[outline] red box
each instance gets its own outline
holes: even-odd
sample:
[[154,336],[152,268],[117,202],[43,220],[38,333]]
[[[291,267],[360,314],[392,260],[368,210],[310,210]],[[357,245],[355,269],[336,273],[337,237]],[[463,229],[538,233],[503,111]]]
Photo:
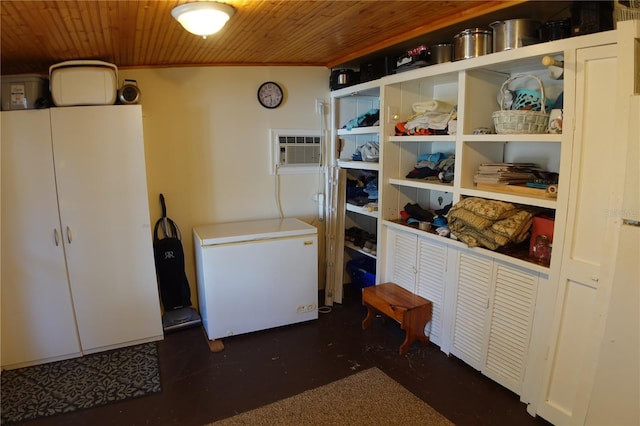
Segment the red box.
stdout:
[[554,219],[549,217],[539,216],[533,217],[533,223],[531,228],[531,232],[529,252],[529,256],[533,256],[533,246],[535,245],[536,239],[538,235],[546,235],[550,243],[554,242],[553,241],[554,225]]

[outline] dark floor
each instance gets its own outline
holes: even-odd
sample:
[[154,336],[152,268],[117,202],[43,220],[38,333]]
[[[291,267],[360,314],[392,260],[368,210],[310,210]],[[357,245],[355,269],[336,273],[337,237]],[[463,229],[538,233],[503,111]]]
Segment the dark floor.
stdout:
[[160,358],[162,393],[69,414],[46,418],[26,423],[30,425],[178,425],[182,426],[201,425],[261,406],[331,382],[370,367],[377,367],[418,396],[457,425],[548,425],[544,420],[530,416],[517,396],[452,356],[448,357],[432,344],[425,347],[415,342],[406,356],[397,354],[405,334],[394,321],[387,321],[384,325],[378,318],[366,332],[361,329],[361,322],[365,315],[359,295],[345,288],[344,303],[335,305],[329,314],[320,314],[319,320],[224,339],[225,350],[216,354],[210,351],[203,330],[199,327],[182,330],[168,335],[158,343]]

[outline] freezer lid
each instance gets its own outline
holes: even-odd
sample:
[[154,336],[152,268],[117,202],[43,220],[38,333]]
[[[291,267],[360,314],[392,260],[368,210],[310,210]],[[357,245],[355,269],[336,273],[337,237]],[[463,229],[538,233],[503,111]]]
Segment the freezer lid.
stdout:
[[205,246],[230,243],[267,239],[309,235],[317,235],[317,230],[315,227],[295,218],[288,218],[284,219],[274,219],[221,223],[211,224],[194,227],[194,238],[198,239],[201,246]]

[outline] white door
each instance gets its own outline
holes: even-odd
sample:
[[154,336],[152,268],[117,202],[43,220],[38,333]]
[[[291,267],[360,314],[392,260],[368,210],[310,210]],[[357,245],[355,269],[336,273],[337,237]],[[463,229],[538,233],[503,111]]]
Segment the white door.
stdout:
[[640,424],[640,352],[640,292],[638,284],[640,280],[640,266],[638,262],[638,253],[640,253],[640,227],[631,225],[623,225],[620,230],[618,251],[611,301],[607,317],[605,333],[599,352],[598,366],[585,424],[594,426],[607,424],[624,425],[636,425]]
[[392,282],[400,286],[413,293],[416,293],[416,276],[417,270],[416,266],[417,252],[417,239],[416,235],[396,229],[387,228],[387,235],[386,260],[387,264],[385,269],[386,275],[381,282]]
[[461,250],[458,257],[457,275],[455,295],[455,307],[452,334],[452,344],[451,353],[475,368],[481,370],[486,351],[485,325],[487,321],[491,284],[493,280],[493,259],[473,254],[465,250]]
[[79,355],[80,350],[67,276],[57,203],[50,130],[49,110],[2,111],[1,122],[1,176],[2,292],[2,319],[2,367],[47,359],[53,360]]
[[604,243],[607,239],[606,230],[613,182],[606,170],[622,160],[611,158],[608,145],[614,130],[606,123],[615,123],[617,59],[617,50],[615,46],[602,46],[578,50],[576,58],[576,96],[575,123],[569,203],[565,240],[563,248],[558,297],[555,309],[551,344],[547,361],[542,402],[538,408],[540,415],[555,424],[583,424],[597,353],[593,330],[598,319],[594,309],[598,292]]
[[81,343],[84,352],[91,352],[100,348],[121,345],[142,339],[151,339],[163,336],[154,262],[147,193],[141,110],[139,105],[127,106],[68,107],[51,109],[53,141],[60,213],[65,244],[70,281]]
[[521,396],[532,328],[538,281],[538,274],[497,261],[494,261],[494,268],[495,281],[492,289],[490,313],[490,320],[488,330],[486,358],[481,372]]
[[447,281],[447,244],[426,238],[418,238],[416,294],[432,302],[432,319],[428,326],[431,330],[427,330],[431,341],[435,344],[442,346],[443,315],[444,317],[443,307],[445,295],[445,285]]

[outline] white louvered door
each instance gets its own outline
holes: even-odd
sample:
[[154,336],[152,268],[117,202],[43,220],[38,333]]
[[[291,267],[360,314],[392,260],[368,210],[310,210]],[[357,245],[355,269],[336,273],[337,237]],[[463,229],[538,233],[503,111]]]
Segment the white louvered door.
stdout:
[[538,280],[538,275],[503,264],[496,261],[494,265],[495,284],[493,288],[487,352],[483,370],[484,374],[516,393],[521,393],[532,326]]
[[529,345],[531,334],[539,274],[461,249],[458,262],[454,320],[451,353],[458,357],[490,378],[518,394],[522,391]]
[[387,250],[385,274],[381,282],[393,282],[413,293],[418,295],[432,302],[432,319],[425,328],[425,334],[429,335],[430,341],[439,346],[447,353],[449,352],[449,339],[444,338],[444,334],[448,334],[445,329],[445,304],[447,283],[451,283],[452,279],[448,277],[448,260],[449,248],[446,243],[393,228],[387,228]]
[[463,250],[459,255],[457,289],[455,299],[455,310],[451,353],[475,368],[481,370],[486,346],[485,337],[485,327],[489,300],[490,288],[493,276],[493,262],[490,258],[473,255]]
[[382,282],[392,282],[400,286],[415,294],[417,268],[416,264],[417,254],[417,237],[413,234],[394,229],[387,229],[387,266],[384,270],[388,271]]
[[417,263],[419,266],[417,271],[416,290],[416,294],[432,302],[432,320],[427,326],[427,332],[432,342],[442,347],[442,342],[443,308],[447,266],[447,246],[443,243],[424,238],[418,238],[418,246]]

